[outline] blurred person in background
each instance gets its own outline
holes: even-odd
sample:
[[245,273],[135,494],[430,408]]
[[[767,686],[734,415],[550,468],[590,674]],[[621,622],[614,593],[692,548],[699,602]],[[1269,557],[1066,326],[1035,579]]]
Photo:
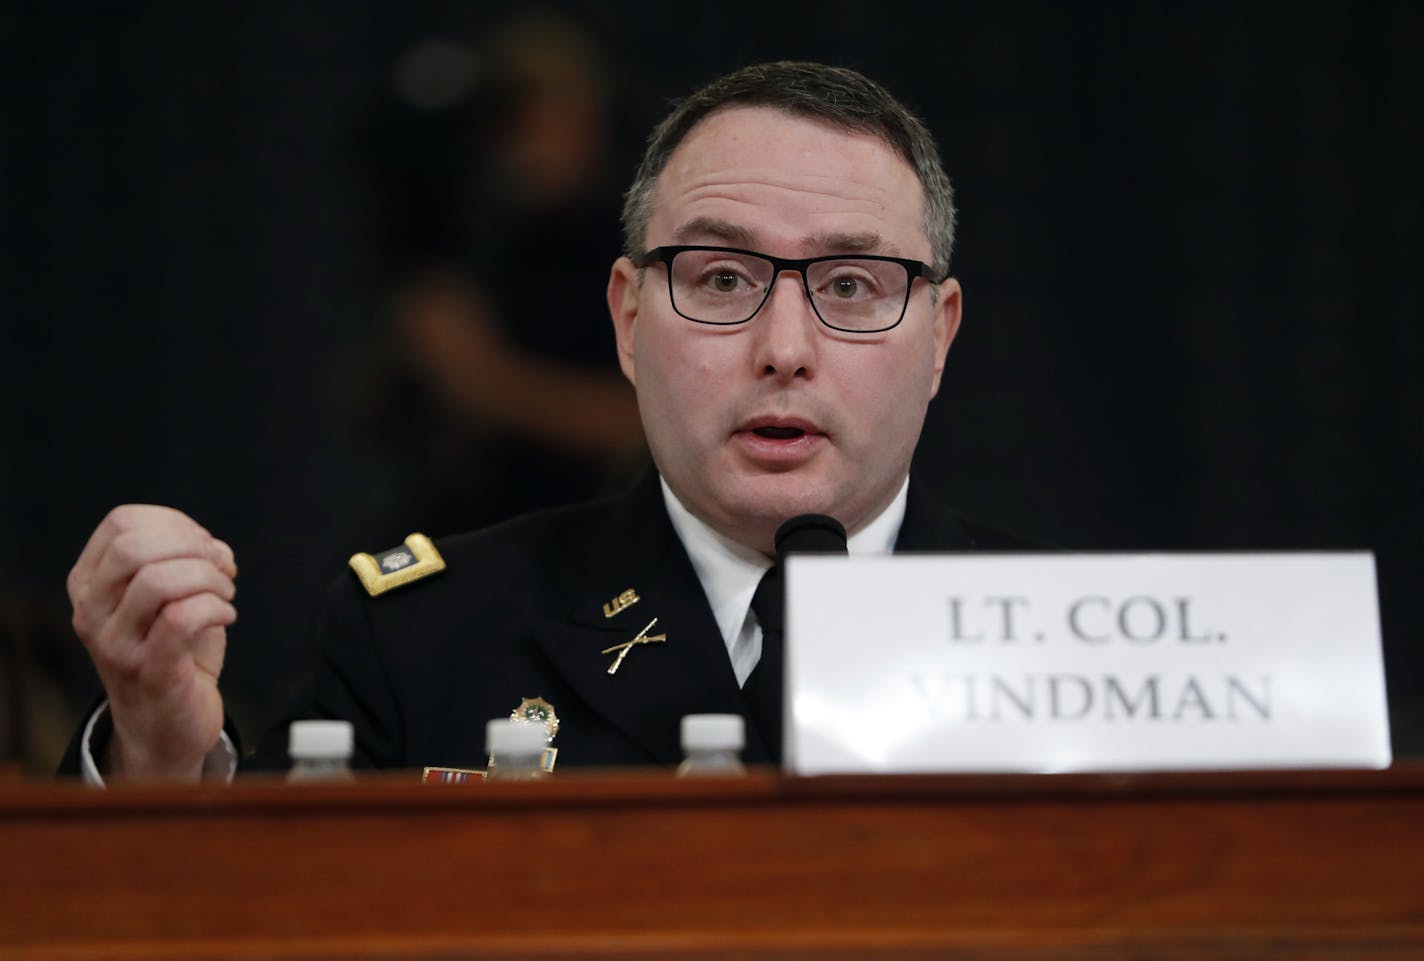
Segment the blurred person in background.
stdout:
[[[592,35],[564,16],[542,12],[515,15],[471,52],[447,45],[412,49],[396,69],[405,117],[384,129],[377,159],[387,209],[390,280],[382,390],[368,391],[360,416],[378,440],[373,460],[390,474],[372,488],[375,527],[401,537],[412,525],[437,532],[467,529],[541,506],[577,500],[622,486],[646,460],[634,394],[615,366],[600,291],[607,277],[607,251],[619,246],[617,160],[612,121],[614,83],[604,52]],[[447,107],[430,88],[442,78],[466,93]]]

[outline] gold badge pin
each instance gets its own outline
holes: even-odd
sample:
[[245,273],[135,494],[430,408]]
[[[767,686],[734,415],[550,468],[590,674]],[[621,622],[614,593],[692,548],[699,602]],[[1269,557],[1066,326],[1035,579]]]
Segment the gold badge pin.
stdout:
[[659,619],[655,617],[631,640],[605,649],[600,653],[607,654],[617,653],[617,656],[607,670],[608,675],[615,674],[632,648],[638,645],[652,643],[664,643],[667,638],[666,634],[650,635],[648,633]]
[[629,588],[615,598],[603,605],[603,611],[605,618],[611,618],[625,609],[638,602],[640,598],[635,589]]
[[510,719],[517,721],[542,724],[545,728],[547,741],[552,741],[558,732],[560,722],[552,705],[541,697],[524,698],[516,709],[511,712]]
[[552,773],[559,750],[551,744],[559,730],[560,722],[553,705],[540,696],[523,698],[519,706],[511,712],[510,719],[520,723],[537,724],[543,727],[547,745],[541,760],[541,768],[547,773]]
[[[540,697],[522,699],[520,705],[511,712],[510,719],[519,723],[536,724],[543,728],[546,742],[552,742],[559,729],[560,722],[552,704]],[[480,782],[489,776],[487,771],[433,766],[425,766],[422,773],[421,782],[431,784],[451,784]],[[545,749],[539,765],[545,773],[552,773],[559,750],[550,744]],[[494,760],[492,756],[488,762],[489,767],[494,767]]]

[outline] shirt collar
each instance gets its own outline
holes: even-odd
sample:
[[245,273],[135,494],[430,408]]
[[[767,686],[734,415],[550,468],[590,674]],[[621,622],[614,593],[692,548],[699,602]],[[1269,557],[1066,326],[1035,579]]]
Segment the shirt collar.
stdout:
[[[730,649],[747,616],[752,596],[761,577],[773,562],[765,555],[725,537],[687,510],[660,476],[663,499],[673,527],[687,552],[714,614],[719,630]],[[851,555],[887,554],[892,551],[905,515],[908,486],[908,476],[896,496],[882,512],[861,530],[848,538],[848,550]]]

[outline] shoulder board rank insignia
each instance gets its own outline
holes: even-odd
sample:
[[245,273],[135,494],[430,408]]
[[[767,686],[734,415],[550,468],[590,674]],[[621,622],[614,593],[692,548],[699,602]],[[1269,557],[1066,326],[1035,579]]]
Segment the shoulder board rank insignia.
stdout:
[[419,533],[412,533],[405,540],[403,545],[377,554],[357,553],[350,558],[349,565],[359,578],[369,595],[373,597],[445,569],[445,563],[429,538]]

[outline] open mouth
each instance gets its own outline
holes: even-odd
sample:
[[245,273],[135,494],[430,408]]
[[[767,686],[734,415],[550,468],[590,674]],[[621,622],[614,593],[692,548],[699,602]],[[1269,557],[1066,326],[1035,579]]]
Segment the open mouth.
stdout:
[[789,427],[763,426],[755,428],[753,432],[759,436],[770,439],[793,439],[804,435],[805,431],[801,428]]
[[814,421],[793,415],[765,415],[747,420],[735,433],[740,451],[753,463],[767,469],[780,471],[796,467],[817,456],[829,441],[828,435],[819,424]]

